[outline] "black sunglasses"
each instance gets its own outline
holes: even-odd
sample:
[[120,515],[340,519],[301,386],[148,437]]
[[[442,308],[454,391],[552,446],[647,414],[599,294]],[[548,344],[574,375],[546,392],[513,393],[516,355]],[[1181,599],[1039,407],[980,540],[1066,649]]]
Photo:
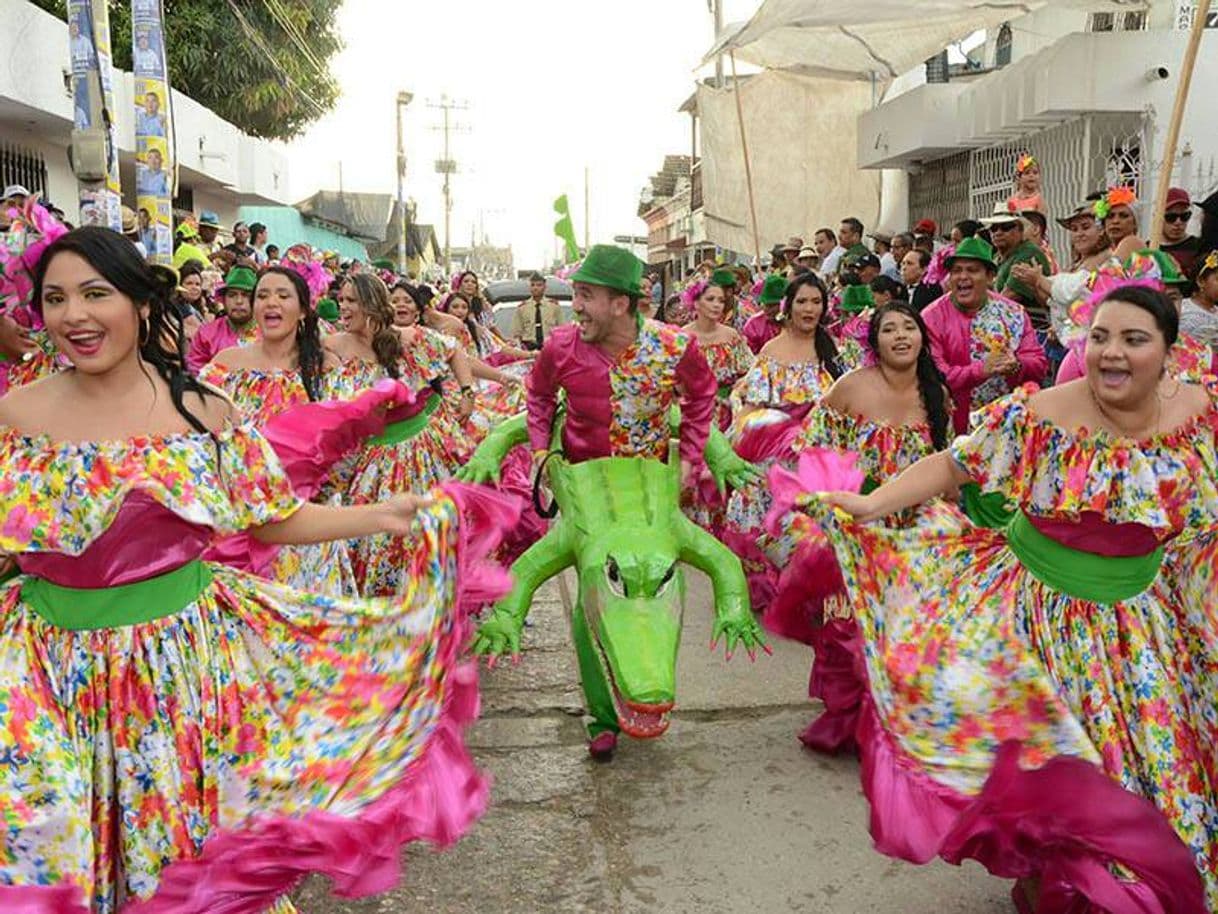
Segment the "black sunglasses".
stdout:
[[1164,220],[1169,223],[1184,222],[1188,222],[1191,218],[1191,213],[1187,212],[1180,212],[1176,213],[1166,213],[1164,216]]

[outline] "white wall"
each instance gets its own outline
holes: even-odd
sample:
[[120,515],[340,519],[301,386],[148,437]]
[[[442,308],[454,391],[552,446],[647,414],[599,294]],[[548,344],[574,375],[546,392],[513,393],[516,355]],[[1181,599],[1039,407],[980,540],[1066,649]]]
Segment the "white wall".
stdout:
[[[76,197],[75,179],[66,168],[66,151],[72,124],[72,105],[64,82],[70,66],[66,23],[24,0],[0,0],[0,108],[0,136],[44,155],[48,166],[51,199],[70,212],[74,207],[64,205]],[[238,205],[257,202],[288,203],[288,161],[279,145],[250,137],[176,89],[172,96],[181,184],[209,202],[195,207],[229,211],[235,220]],[[120,152],[129,169],[134,152],[134,76],[128,72],[115,71],[115,112]],[[130,39],[114,33],[115,43]]]

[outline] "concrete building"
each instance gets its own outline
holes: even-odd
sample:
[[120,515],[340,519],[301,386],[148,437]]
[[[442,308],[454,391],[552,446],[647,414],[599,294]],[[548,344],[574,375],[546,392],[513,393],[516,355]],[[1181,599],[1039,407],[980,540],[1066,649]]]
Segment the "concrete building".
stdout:
[[648,240],[646,261],[649,267],[660,271],[666,288],[675,280],[679,280],[688,268],[685,264],[696,256],[696,243],[693,236],[691,156],[667,155],[660,171],[651,177],[641,196],[638,215],[647,224]]
[[[0,185],[16,181],[38,191],[65,211],[74,222],[77,212],[77,182],[69,164],[67,152],[73,123],[67,23],[24,0],[0,0],[0,58],[8,62],[0,71]],[[287,204],[288,180],[287,160],[278,144],[249,137],[184,94],[172,93],[180,187],[174,208],[197,211],[214,210],[226,226],[238,219],[242,205]],[[114,71],[115,105],[124,203],[133,207],[135,198],[134,78],[129,72]],[[115,34],[114,42],[129,41],[129,37]]]
[[[928,66],[900,77],[881,104],[859,117],[857,157],[861,169],[886,169],[881,223],[897,229],[923,217],[934,218],[944,231],[958,219],[989,214],[995,203],[1010,196],[1015,164],[1021,153],[1030,152],[1042,162],[1045,201],[1052,214],[1066,213],[1087,194],[1118,183],[1133,185],[1141,202],[1142,233],[1159,181],[1187,188],[1196,199],[1218,189],[1218,123],[1209,94],[1218,83],[1218,28],[1207,33],[1199,55],[1175,161],[1163,168],[1162,152],[1186,41],[1192,3],[1152,2],[1145,9],[1116,13],[1085,13],[1052,5],[1009,22],[988,33],[985,45],[974,52],[976,67],[965,73],[958,68],[944,81],[942,67]],[[1052,239],[1059,254],[1066,254],[1065,232],[1051,222]]]

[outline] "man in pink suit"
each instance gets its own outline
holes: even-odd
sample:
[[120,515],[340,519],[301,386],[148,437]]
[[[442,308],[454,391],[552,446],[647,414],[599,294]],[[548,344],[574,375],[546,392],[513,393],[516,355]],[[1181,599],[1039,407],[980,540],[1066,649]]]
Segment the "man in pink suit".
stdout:
[[1007,394],[1026,382],[1043,382],[1049,364],[1025,310],[1019,304],[990,291],[997,270],[992,247],[979,237],[962,240],[948,263],[950,292],[927,307],[922,315],[928,330],[932,354],[945,376],[955,403],[954,423],[957,434],[968,431],[969,413]]

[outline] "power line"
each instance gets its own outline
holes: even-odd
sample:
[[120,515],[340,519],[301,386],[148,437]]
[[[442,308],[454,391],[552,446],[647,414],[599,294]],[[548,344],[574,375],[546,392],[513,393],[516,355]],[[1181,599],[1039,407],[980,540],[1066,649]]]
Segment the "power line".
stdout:
[[289,40],[294,44],[306,61],[312,65],[320,74],[328,74],[328,69],[313,52],[300,29],[290,18],[278,0],[263,0],[263,4],[272,17],[288,36]]
[[298,100],[310,105],[318,116],[323,116],[327,113],[324,107],[308,93],[304,91],[286,71],[279,65],[273,52],[267,44],[265,39],[257,30],[252,27],[233,0],[227,0],[229,6],[246,35],[265,55],[287,87],[295,94]]
[[469,110],[468,102],[450,100],[446,95],[442,95],[439,103],[428,101],[428,108],[438,109],[443,112],[443,124],[430,127],[434,131],[443,131],[444,139],[444,149],[443,158],[436,161],[435,170],[444,176],[443,190],[445,214],[444,247],[444,268],[446,273],[451,272],[450,241],[452,200],[451,191],[451,175],[457,171],[457,161],[452,158],[450,148],[450,134],[454,132],[469,132],[469,127],[462,125],[453,125],[450,121],[450,112],[456,110]]

